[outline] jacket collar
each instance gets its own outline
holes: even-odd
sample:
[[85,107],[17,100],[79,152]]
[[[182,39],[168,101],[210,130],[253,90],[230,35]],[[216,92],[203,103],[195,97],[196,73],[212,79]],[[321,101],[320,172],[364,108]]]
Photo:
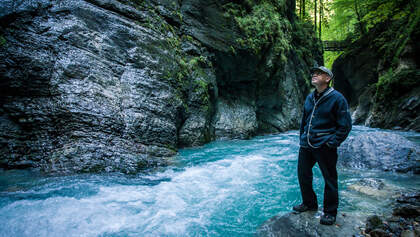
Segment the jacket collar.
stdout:
[[315,98],[320,97],[328,91],[330,87],[329,86],[325,88],[322,92],[318,93],[316,89],[315,88],[314,94]]
[[322,100],[328,96],[333,90],[334,92],[334,88],[330,87],[327,88],[327,89],[322,92],[321,93],[320,97],[316,102],[315,100],[315,96],[316,90],[311,93],[311,97],[313,102],[316,103],[320,103],[321,101]]

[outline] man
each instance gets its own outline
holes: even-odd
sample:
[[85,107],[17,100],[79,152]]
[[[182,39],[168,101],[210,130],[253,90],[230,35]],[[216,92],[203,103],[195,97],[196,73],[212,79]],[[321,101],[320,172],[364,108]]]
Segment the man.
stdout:
[[334,224],[336,219],[338,204],[338,188],[336,164],[337,162],[337,148],[347,137],[352,127],[350,115],[347,102],[343,95],[332,88],[329,84],[333,77],[333,73],[323,66],[312,68],[312,78],[311,83],[315,86],[316,90],[308,95],[304,104],[304,110],[300,128],[300,146],[298,162],[298,176],[302,198],[302,204],[292,207],[295,212],[316,211],[318,208],[317,198],[312,186],[313,175],[312,169],[317,162],[325,180],[323,214],[320,221],[321,224],[330,225]]

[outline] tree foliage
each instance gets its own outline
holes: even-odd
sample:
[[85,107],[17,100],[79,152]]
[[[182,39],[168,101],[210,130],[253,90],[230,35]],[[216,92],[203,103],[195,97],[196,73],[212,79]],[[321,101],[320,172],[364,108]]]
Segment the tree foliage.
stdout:
[[341,54],[355,49],[368,48],[379,57],[379,62],[378,71],[380,75],[376,84],[376,91],[375,98],[379,101],[386,101],[399,96],[399,93],[405,93],[419,86],[420,73],[418,69],[406,65],[401,67],[401,56],[406,48],[407,44],[411,40],[415,45],[420,33],[420,1],[416,0],[335,0],[325,1],[327,16],[322,23],[323,28],[322,35],[323,40],[345,40],[350,43],[350,47],[344,52],[325,52],[324,57],[327,66],[331,66],[333,61]]
[[228,15],[233,16],[241,30],[246,36],[238,40],[239,44],[244,47],[250,48],[257,53],[268,45],[273,46],[274,52],[277,54],[282,54],[290,49],[291,33],[292,26],[288,20],[282,13],[284,9],[283,1],[262,1],[258,4],[251,5],[245,5],[245,6],[233,3],[229,3],[224,6]]
[[340,0],[335,0],[327,2],[328,10],[330,13],[329,19],[325,22],[325,26],[327,29],[322,36],[330,40],[340,40],[350,38],[354,41],[363,36],[367,32],[379,24],[388,23],[409,18],[410,16],[418,14],[419,2],[418,0]]
[[[368,32],[374,30],[382,25],[389,25],[389,30],[387,30],[375,40],[372,44],[383,52],[386,57],[394,58],[399,56],[400,52],[404,47],[411,33],[419,21],[419,17],[420,1],[416,0],[298,0],[296,12],[302,20],[312,23],[314,28],[318,30],[318,37],[323,40],[346,40],[350,42],[354,42],[365,36]],[[338,52],[325,52],[324,56],[327,65],[331,65],[333,60],[341,54]]]

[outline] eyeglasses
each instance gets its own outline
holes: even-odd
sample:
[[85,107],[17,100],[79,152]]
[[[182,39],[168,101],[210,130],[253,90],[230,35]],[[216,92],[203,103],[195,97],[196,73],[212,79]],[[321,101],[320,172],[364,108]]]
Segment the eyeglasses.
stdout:
[[320,71],[316,71],[314,72],[310,75],[315,76],[322,75],[324,73]]

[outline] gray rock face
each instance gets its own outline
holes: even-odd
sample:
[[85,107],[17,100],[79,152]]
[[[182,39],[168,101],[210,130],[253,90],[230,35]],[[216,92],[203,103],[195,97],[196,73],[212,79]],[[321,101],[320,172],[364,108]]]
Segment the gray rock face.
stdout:
[[297,214],[293,213],[289,213],[282,216],[276,216],[270,219],[261,225],[257,232],[257,236],[267,236],[290,237],[320,237],[343,236],[352,236],[360,231],[358,228],[362,223],[360,217],[347,214],[337,214],[336,225],[328,226],[322,225],[319,223],[320,219],[320,214],[315,212],[306,212]]
[[350,137],[339,147],[338,152],[339,156],[338,165],[347,168],[370,169],[403,172],[414,171],[418,168],[420,160],[420,149],[416,144],[397,134],[386,132],[367,132],[359,135]]
[[344,95],[348,101],[350,107],[354,107],[359,103],[359,99],[362,95],[367,87],[378,81],[378,76],[377,67],[379,60],[379,56],[374,52],[367,49],[369,45],[364,45],[360,48],[356,49],[348,54],[338,58],[334,62],[332,70],[333,70],[335,80],[334,83],[334,87]]
[[[413,87],[410,91],[402,92],[402,96],[385,104],[373,102],[369,111],[368,116],[364,124],[371,127],[378,127],[396,129],[412,130],[420,132],[420,113],[419,115],[420,107],[420,88],[419,86]],[[415,80],[420,81],[420,70],[418,70],[416,78],[410,78]]]
[[[420,82],[420,64],[418,53],[420,49],[417,42],[420,40],[420,27],[418,26],[413,32],[394,66],[387,65],[386,61],[390,61],[391,57],[383,55],[386,53],[379,46],[372,43],[375,39],[380,38],[380,34],[390,29],[384,25],[361,39],[357,41],[350,46],[351,49],[345,52],[334,62],[332,70],[335,76],[334,87],[344,95],[348,101],[353,112],[352,119],[354,124],[359,124],[371,127],[420,131]],[[385,88],[380,90],[378,84]]]
[[13,1],[0,1],[0,79],[0,165],[5,168],[23,168],[30,167],[49,172],[83,172],[112,171],[133,172],[154,166],[167,164],[176,153],[177,147],[196,146],[220,138],[247,138],[260,132],[275,132],[297,127],[298,122],[293,118],[300,113],[306,87],[303,78],[312,58],[298,58],[291,50],[288,65],[272,63],[277,58],[257,56],[245,48],[234,54],[231,50],[240,34],[231,18],[224,17],[222,8],[217,1],[190,0],[180,3],[176,1],[93,0]]
[[376,89],[374,86],[366,86],[366,88],[359,97],[357,106],[356,107],[352,114],[352,122],[355,124],[365,124],[366,121],[370,116],[371,109],[373,108],[373,99]]
[[48,5],[40,5],[34,10],[29,3],[25,9],[8,12],[3,19],[10,21],[3,33],[8,42],[2,51],[1,68],[2,85],[1,108],[2,119],[1,142],[1,159],[4,166],[11,168],[26,166],[38,167],[45,171],[76,172],[86,171],[115,170],[130,172],[152,165],[164,164],[166,159],[153,159],[174,156],[174,149],[177,145],[177,115],[181,108],[181,102],[176,96],[176,90],[164,81],[165,65],[174,59],[162,34],[157,33],[136,23],[135,20],[145,20],[145,13],[129,7],[132,19],[118,15],[119,11],[125,11],[120,3],[107,1],[53,1]]
[[255,106],[249,105],[242,102],[233,103],[229,103],[229,101],[219,100],[217,106],[217,112],[215,116],[215,122],[214,126],[215,130],[215,135],[220,138],[227,139],[232,138],[236,138],[243,139],[248,138],[255,134],[257,127],[257,123],[255,110]]

